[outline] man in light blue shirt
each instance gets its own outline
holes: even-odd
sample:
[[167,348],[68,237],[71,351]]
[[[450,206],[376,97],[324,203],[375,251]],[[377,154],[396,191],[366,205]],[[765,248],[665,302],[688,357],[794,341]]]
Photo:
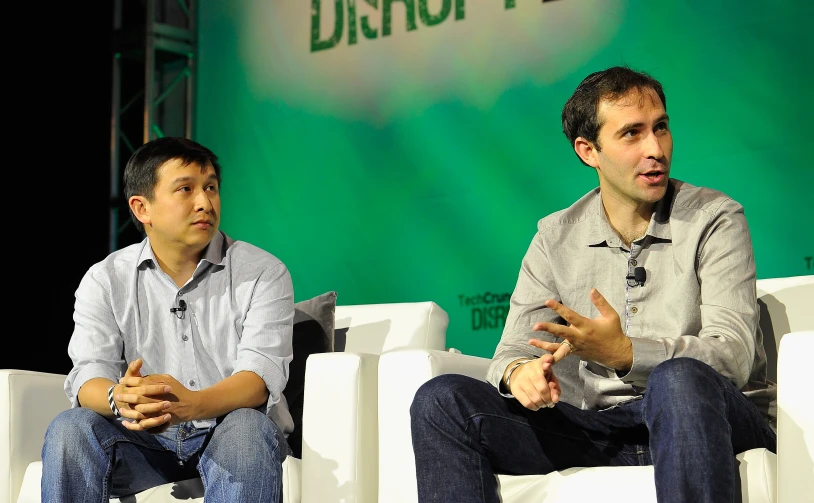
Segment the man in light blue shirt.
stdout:
[[280,501],[283,461],[289,452],[285,437],[294,427],[283,394],[292,357],[293,287],[288,269],[276,256],[245,242],[233,240],[219,230],[221,169],[216,155],[202,145],[184,138],[160,138],[143,145],[130,157],[124,172],[125,193],[135,225],[147,235],[144,241],[116,251],[89,269],[77,288],[74,315],[75,328],[67,349],[74,365],[65,382],[65,391],[73,407],[54,418],[46,433],[43,451],[42,502],[99,501],[131,495],[158,485],[201,476],[208,502]]

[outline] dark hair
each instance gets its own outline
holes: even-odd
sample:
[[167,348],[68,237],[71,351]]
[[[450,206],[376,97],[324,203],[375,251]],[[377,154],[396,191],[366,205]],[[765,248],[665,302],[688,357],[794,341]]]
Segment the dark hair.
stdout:
[[601,150],[598,140],[598,136],[601,126],[597,114],[599,103],[602,99],[614,100],[623,96],[633,89],[641,91],[652,89],[659,97],[666,111],[667,103],[661,83],[646,73],[621,66],[615,66],[602,71],[592,73],[582,80],[564,106],[561,115],[563,131],[572,146],[578,137],[582,137],[594,144],[597,150]]
[[[169,160],[180,159],[186,166],[193,163],[200,165],[202,171],[210,165],[214,168],[217,181],[221,184],[221,168],[216,155],[209,149],[192,140],[181,137],[162,137],[148,142],[137,149],[131,156],[126,165],[123,176],[125,198],[128,202],[133,195],[142,195],[152,202],[154,195],[154,190],[158,182],[158,169]],[[131,217],[137,229],[143,233],[143,225],[131,211]]]

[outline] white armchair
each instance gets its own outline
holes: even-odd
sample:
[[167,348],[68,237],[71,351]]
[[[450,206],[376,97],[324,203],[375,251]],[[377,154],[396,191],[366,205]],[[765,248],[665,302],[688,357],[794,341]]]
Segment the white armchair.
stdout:
[[[306,364],[303,410],[303,436],[302,459],[290,457],[283,464],[283,503],[325,503],[338,502],[374,503],[378,496],[377,371],[379,354],[390,349],[417,348],[444,351],[449,317],[434,301],[346,306],[336,306],[334,331],[344,337],[344,352],[312,354]],[[8,369],[0,371],[0,503],[40,503],[41,451],[45,431],[52,418],[70,406],[63,390],[64,375]],[[167,484],[140,493],[128,501],[143,503],[169,503],[181,500],[197,503],[203,501],[203,489],[199,478]]]
[[[738,454],[742,502],[797,503],[805,495],[814,495],[814,403],[811,390],[810,357],[814,352],[814,275],[761,280],[757,282],[763,332],[769,360],[768,375],[778,383],[778,437],[777,456],[765,449],[755,449]],[[380,357],[379,372],[379,501],[390,503],[417,503],[415,464],[412,448],[409,409],[416,390],[431,377],[447,373],[458,373],[485,380],[489,359],[441,351],[408,349],[390,352]],[[629,467],[574,468],[545,475],[523,476],[497,475],[503,503],[599,501],[606,503],[655,503],[656,497],[652,466]],[[608,487],[624,487],[624,491],[607,491]]]

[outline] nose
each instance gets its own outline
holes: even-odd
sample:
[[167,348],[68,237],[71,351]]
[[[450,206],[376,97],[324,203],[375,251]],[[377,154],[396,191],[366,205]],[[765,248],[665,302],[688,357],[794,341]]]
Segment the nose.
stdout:
[[213,209],[212,201],[211,203],[209,196],[205,190],[200,190],[195,199],[195,211],[199,211],[208,212]]
[[658,135],[651,133],[645,141],[645,149],[644,154],[646,158],[651,159],[658,160],[664,157],[664,149],[661,142],[662,138]]

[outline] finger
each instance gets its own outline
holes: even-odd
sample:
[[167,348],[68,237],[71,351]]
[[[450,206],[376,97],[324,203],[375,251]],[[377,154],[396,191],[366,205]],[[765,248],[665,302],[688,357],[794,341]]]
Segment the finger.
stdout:
[[144,378],[140,376],[129,376],[125,375],[119,379],[119,383],[129,387],[134,387],[141,386],[144,382]]
[[133,405],[144,404],[149,404],[154,403],[166,400],[160,400],[138,393],[119,393],[114,397],[117,402],[125,403],[132,407]]
[[585,318],[569,308],[554,300],[550,299],[545,302],[545,306],[553,310],[570,324],[579,327],[587,320]]
[[549,352],[553,357],[552,363],[557,363],[570,353],[570,348],[566,345],[559,343],[552,343],[535,339],[531,339],[529,343],[534,346]]
[[573,327],[568,327],[555,323],[543,322],[539,322],[533,326],[533,331],[544,331],[561,338],[566,338],[574,336],[575,330]]
[[163,412],[171,407],[171,402],[165,401],[159,401],[159,402],[143,404],[137,404],[131,408],[135,410],[144,415],[148,415],[153,416]]
[[144,430],[140,425],[139,423],[135,421],[126,420],[121,422],[123,426],[129,430],[134,431],[144,431]]
[[141,420],[138,424],[145,430],[159,426],[171,420],[171,414],[163,414],[165,415],[145,419]]
[[546,374],[551,374],[550,366],[552,362],[543,362],[539,360],[530,364],[531,370],[529,381],[533,389],[526,389],[527,394],[538,406],[545,407],[549,407],[553,406],[550,394]]
[[519,385],[515,385],[516,390],[513,394],[520,404],[526,408],[530,410],[535,411],[539,409],[539,406],[529,397],[524,389]]
[[136,394],[140,394],[148,396],[171,393],[172,389],[171,386],[164,384],[147,384],[140,378],[122,378],[121,383],[128,387],[127,388],[126,393]]
[[618,314],[607,301],[601,293],[597,289],[593,288],[590,292],[590,298],[592,302],[597,308],[600,314],[604,317],[611,317],[618,316]]
[[553,403],[558,403],[560,396],[560,392],[559,383],[554,381],[548,381],[549,388],[549,392]]
[[553,343],[537,339],[531,339],[528,341],[530,345],[534,346],[550,353],[553,353],[559,347],[559,343]]
[[566,344],[561,343],[557,349],[553,352],[553,356],[555,363],[561,361],[565,357],[569,355],[572,351],[572,347]]
[[143,362],[142,358],[138,358],[130,363],[125,373],[125,377],[136,376],[140,376],[140,370],[142,366]]
[[535,411],[547,406],[546,404],[531,382],[527,381],[528,382],[519,384],[522,392],[527,399],[527,404],[523,405],[530,410]]

